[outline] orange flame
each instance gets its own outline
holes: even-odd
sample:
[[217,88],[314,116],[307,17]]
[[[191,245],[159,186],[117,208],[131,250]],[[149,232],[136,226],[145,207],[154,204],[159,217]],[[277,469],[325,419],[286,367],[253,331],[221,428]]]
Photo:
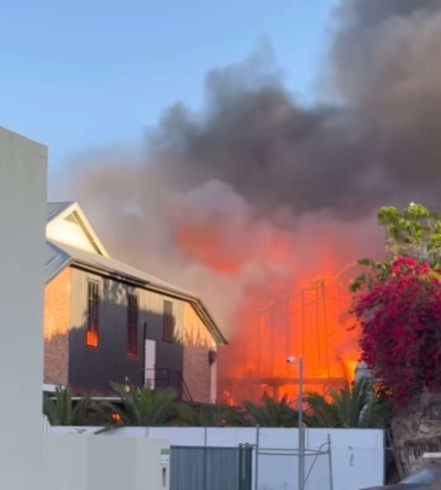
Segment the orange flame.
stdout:
[[[220,274],[234,276],[240,273],[250,256],[256,261],[272,267],[282,267],[287,274],[273,274],[264,284],[258,284],[247,288],[245,301],[236,312],[230,345],[220,353],[219,362],[220,381],[219,386],[219,396],[223,403],[236,404],[246,399],[258,401],[265,392],[278,399],[285,395],[295,397],[298,389],[298,366],[287,364],[287,357],[304,358],[304,391],[315,391],[326,394],[330,389],[340,387],[347,381],[352,382],[358,358],[357,333],[348,331],[351,321],[348,311],[352,302],[348,289],[351,275],[347,267],[341,271],[347,258],[334,241],[325,236],[312,249],[307,237],[294,238],[286,233],[276,230],[271,230],[271,237],[263,243],[253,244],[253,249],[242,249],[240,243],[229,244],[219,224],[210,226],[181,226],[175,234],[180,247],[187,257],[202,263]],[[295,251],[311,249],[311,255],[305,263]]]

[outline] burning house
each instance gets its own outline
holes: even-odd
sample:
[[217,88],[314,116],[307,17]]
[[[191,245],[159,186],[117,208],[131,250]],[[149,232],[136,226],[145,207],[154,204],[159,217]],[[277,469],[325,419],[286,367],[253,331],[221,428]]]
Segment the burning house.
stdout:
[[382,258],[384,238],[377,234],[375,215],[380,205],[402,206],[414,200],[439,209],[439,184],[441,177],[441,81],[436,60],[441,48],[441,9],[439,0],[353,0],[339,2],[333,20],[333,29],[326,45],[326,65],[320,73],[320,96],[317,103],[303,104],[285,84],[270,48],[265,44],[242,63],[212,70],[207,76],[204,105],[197,113],[179,103],[167,111],[140,153],[110,150],[88,156],[83,167],[68,184],[100,226],[100,233],[119,257],[204,297],[232,343],[218,362],[224,400],[235,403],[246,397],[257,400],[264,391],[277,397],[296,390],[295,366],[286,366],[287,355],[304,356],[307,387],[322,392],[353,378],[358,357],[356,332],[347,332],[351,324],[349,313],[348,275],[339,276],[340,269],[362,257]]
[[188,292],[110,257],[77,202],[48,203],[47,223],[45,312],[44,333],[44,383],[50,385],[69,385],[77,392],[111,392],[111,382],[123,383],[128,380],[135,385],[148,384],[153,387],[176,389],[182,399],[195,402],[214,403],[217,397],[217,347],[226,343],[225,337],[200,299]]

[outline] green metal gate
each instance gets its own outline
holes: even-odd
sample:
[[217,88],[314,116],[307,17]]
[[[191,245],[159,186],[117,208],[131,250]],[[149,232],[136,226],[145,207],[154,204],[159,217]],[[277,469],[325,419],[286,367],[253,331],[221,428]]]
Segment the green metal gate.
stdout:
[[252,484],[252,454],[253,450],[252,446],[228,447],[200,447],[172,446],[170,456],[170,490],[251,490]]

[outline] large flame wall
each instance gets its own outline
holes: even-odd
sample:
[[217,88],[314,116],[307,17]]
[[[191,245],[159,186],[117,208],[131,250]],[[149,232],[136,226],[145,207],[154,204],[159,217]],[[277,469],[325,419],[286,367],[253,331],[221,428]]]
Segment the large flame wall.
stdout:
[[348,312],[351,300],[348,292],[348,283],[337,278],[336,280],[318,279],[312,284],[303,288],[295,295],[283,298],[261,310],[252,318],[243,318],[245,322],[233,337],[229,348],[224,350],[221,355],[221,398],[223,403],[238,404],[245,399],[258,400],[265,392],[276,398],[280,398],[286,394],[291,397],[297,395],[298,383],[298,364],[290,364],[286,361],[289,357],[304,358],[304,382],[306,391],[318,391],[324,394],[330,389],[340,386],[347,380],[352,379],[358,357],[356,332],[349,332],[351,321]]
[[266,266],[266,276],[246,286],[244,296],[235,309],[232,325],[227,333],[231,344],[219,352],[219,399],[225,404],[239,404],[246,399],[259,401],[264,393],[279,399],[285,395],[296,397],[298,389],[298,364],[287,364],[287,357],[304,358],[304,389],[326,393],[353,378],[356,363],[359,357],[356,331],[350,331],[352,319],[349,314],[351,303],[349,285],[356,272],[353,266],[343,266],[361,254],[356,234],[350,235],[345,227],[328,226],[325,220],[320,228],[306,227],[294,233],[271,228],[267,232],[268,239],[255,242],[252,246],[241,246],[240,241],[226,240],[224,236],[231,237],[220,224],[178,228],[177,239],[183,252],[222,276],[239,280],[249,262]]

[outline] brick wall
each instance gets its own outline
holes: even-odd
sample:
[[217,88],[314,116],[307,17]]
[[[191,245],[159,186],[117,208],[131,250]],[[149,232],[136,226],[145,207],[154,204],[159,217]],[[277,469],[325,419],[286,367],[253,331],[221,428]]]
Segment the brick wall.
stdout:
[[69,377],[68,364],[69,366],[69,332],[71,324],[71,269],[67,268],[50,282],[46,287],[45,292],[44,337],[44,384],[67,385]]
[[184,309],[183,343],[184,347],[183,377],[192,397],[195,402],[204,403],[209,403],[214,401],[212,398],[212,388],[215,380],[212,380],[212,372],[215,376],[216,370],[211,368],[208,361],[208,351],[215,349],[215,345],[211,336],[200,318],[190,304],[185,304]]

